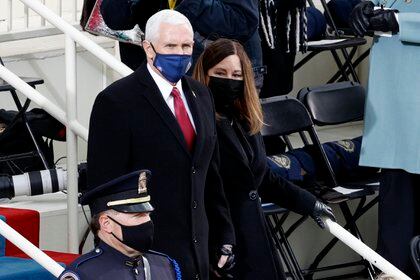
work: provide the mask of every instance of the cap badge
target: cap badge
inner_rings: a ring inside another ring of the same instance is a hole
[[[141,172],[139,176],[138,187],[138,194],[148,193],[147,192],[147,176],[146,172]]]

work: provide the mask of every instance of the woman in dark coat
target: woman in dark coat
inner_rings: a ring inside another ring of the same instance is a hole
[[[317,220],[322,223],[320,217],[325,215],[333,219],[334,217],[330,208],[320,202],[311,194],[280,177],[276,177],[267,166],[267,160],[263,142],[260,132],[263,125],[261,108],[254,83],[250,61],[246,55],[242,46],[237,42],[225,39],[219,39],[208,46],[197,62],[194,72],[194,78],[208,85],[213,94],[217,115],[217,129],[220,153],[220,171],[225,191],[229,204],[235,231],[237,244],[234,250],[236,257],[236,265],[231,272],[235,280],[258,279],[270,280],[285,279],[284,273],[267,229],[259,197],[264,201],[275,203],[303,215],[310,215]]]

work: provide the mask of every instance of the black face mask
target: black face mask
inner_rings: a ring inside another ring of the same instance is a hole
[[[120,225],[122,232],[122,240],[113,233],[111,233],[117,240],[131,248],[136,250],[140,252],[147,252],[151,248],[153,241],[154,229],[154,225],[151,220],[145,223],[139,225],[131,226],[122,225],[122,224],[112,218],[108,216],[111,220]]]
[[[210,76],[209,84],[208,85],[213,95],[215,103],[216,111],[220,113],[232,113],[233,106],[235,101],[243,97],[244,93],[244,80],[236,80],[224,78],[220,78],[212,76]]]

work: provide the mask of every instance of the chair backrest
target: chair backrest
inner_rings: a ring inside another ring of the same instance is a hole
[[[264,99],[261,102],[264,115],[264,122],[265,124],[261,132],[263,136],[281,136],[285,141],[289,150],[294,148],[288,137],[291,134],[298,133],[304,145],[313,145],[314,150],[318,157],[322,159],[322,166],[318,167],[326,174],[326,185],[332,188],[337,186],[336,178],[325,152],[322,146],[315,130],[314,125],[308,112],[303,104],[299,100],[285,96],[281,96]],[[307,136],[309,134],[310,142],[308,140]]]
[[[342,82],[338,83],[328,84],[315,87],[307,87],[300,90],[297,97],[306,107],[310,113],[313,120],[316,125],[329,125],[340,124],[363,119],[365,103],[365,90],[360,84],[353,82]]]
[[[306,130],[314,125],[307,110],[303,104],[297,100],[286,96],[277,96],[261,100],[264,116],[264,122],[266,123],[261,132],[263,136],[281,136]]]

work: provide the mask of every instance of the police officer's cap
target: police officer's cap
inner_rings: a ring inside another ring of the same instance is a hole
[[[154,209],[150,203],[150,196],[148,193],[147,188],[149,185],[151,174],[150,170],[140,170],[117,178],[102,185],[98,186],[82,195],[79,202],[83,205],[89,205],[92,215],[111,209],[121,212],[128,213],[152,212]]]

